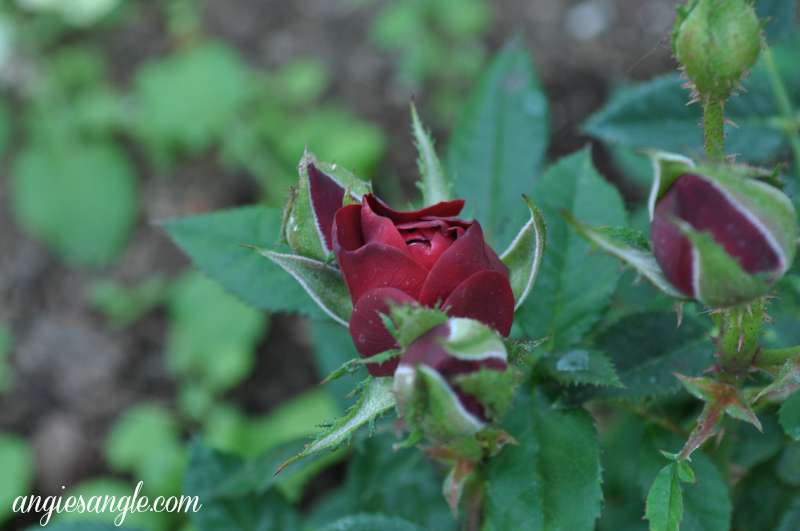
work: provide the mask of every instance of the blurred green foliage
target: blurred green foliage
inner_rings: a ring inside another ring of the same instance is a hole
[[[0,507],[0,524],[14,516],[12,512],[12,501],[17,497],[29,494],[34,475],[34,458],[32,450],[24,439],[16,435],[0,433],[0,468],[3,472],[0,476],[0,499],[5,501]]]

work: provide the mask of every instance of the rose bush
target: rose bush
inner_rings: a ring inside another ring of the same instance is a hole
[[[464,202],[460,200],[442,202],[416,211],[406,212],[396,211],[370,193],[364,197],[362,203],[345,206],[336,213],[333,225],[333,248],[348,288],[354,307],[349,327],[356,348],[362,356],[369,357],[395,347],[396,342],[384,325],[380,315],[387,312],[390,303],[418,302],[429,307],[440,306],[451,316],[473,318],[490,326],[503,335],[508,335],[512,324],[515,304],[507,268],[485,241],[480,224],[476,221],[464,221],[455,217],[461,212]],[[376,376],[393,375],[398,360],[394,359],[387,362],[368,366],[370,373]]]

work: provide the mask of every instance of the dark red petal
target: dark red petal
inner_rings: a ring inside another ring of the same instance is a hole
[[[401,251],[393,247],[378,243],[371,243],[352,251],[340,249],[335,253],[353,301],[358,301],[366,292],[376,288],[387,287],[397,288],[416,299],[427,276],[427,270]]]
[[[405,241],[391,219],[374,213],[370,207],[369,203],[364,203],[361,212],[361,227],[365,242],[370,243],[374,242],[381,243],[396,248],[406,254],[408,254]]]
[[[408,251],[413,259],[425,268],[430,270],[436,263],[444,252],[452,245],[453,241],[443,234],[436,232],[429,241],[414,243],[416,242],[409,243],[407,247]]]
[[[365,242],[361,228],[361,205],[353,204],[341,208],[335,213],[332,231],[333,251],[338,255],[342,251],[353,251],[363,246]]]
[[[343,187],[331,177],[316,167],[313,163],[309,162],[306,168],[309,181],[309,194],[318,229],[322,235],[324,243],[329,251],[333,246],[332,235],[332,229],[335,213],[342,207],[345,191]]]
[[[689,297],[695,297],[693,285],[693,253],[691,245],[688,239],[672,221],[673,213],[676,209],[677,195],[668,193],[656,206],[651,227],[651,238],[653,253],[663,273],[671,284]]]
[[[349,325],[351,336],[359,354],[364,357],[370,357],[390,349],[397,347],[396,341],[385,327],[380,315],[389,311],[389,302],[405,303],[414,301],[414,299],[398,289],[392,288],[377,288],[364,294],[355,305]],[[380,364],[371,364],[367,366],[369,373],[374,376],[392,376],[399,362],[398,357]]]
[[[472,275],[456,287],[444,303],[444,307],[449,315],[456,317],[465,317],[477,320],[491,327],[504,336],[509,334],[513,322],[515,302],[513,293],[507,275],[494,271],[482,271]]]
[[[364,201],[369,204],[373,211],[380,215],[388,217],[397,223],[402,223],[415,221],[425,217],[446,217],[457,216],[463,208],[464,204],[464,200],[459,199],[450,201],[446,201],[435,204],[416,211],[402,212],[393,209],[381,200],[372,194],[369,194],[364,197]]]
[[[425,305],[432,306],[439,302],[444,301],[457,286],[472,275],[481,271],[496,271],[507,277],[507,269],[494,252],[484,241],[482,230],[478,222],[474,222],[467,231],[450,246],[444,252],[431,270],[420,294],[420,302]]]
[[[724,248],[728,254],[738,262],[744,271],[751,273],[777,270],[780,266],[780,258],[765,236],[754,223],[713,184],[697,175],[685,174],[677,180],[657,204],[651,229],[651,236],[655,256],[668,279],[679,289],[689,295],[693,295],[691,279],[691,246],[687,239],[672,222],[673,218],[681,219],[696,230],[710,233],[716,242]]]

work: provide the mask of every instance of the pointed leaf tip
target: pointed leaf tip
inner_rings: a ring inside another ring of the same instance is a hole
[[[418,168],[420,173],[424,204],[427,206],[451,199],[451,188],[435,149],[434,143],[429,131],[425,128],[418,114],[414,101],[412,100],[410,106],[412,121],[412,133],[418,152]]]

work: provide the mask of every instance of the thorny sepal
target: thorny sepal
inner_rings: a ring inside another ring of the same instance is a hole
[[[648,209],[650,220],[653,220],[656,205],[659,200],[679,177],[694,170],[695,164],[693,160],[682,155],[663,151],[648,151],[648,155],[651,161],[653,168],[653,179],[648,200]]]
[[[354,372],[360,367],[374,363],[384,363],[401,355],[402,351],[396,349],[393,349],[377,354],[368,358],[354,358],[345,362],[325,377],[321,383],[322,385],[329,383]]]
[[[758,418],[736,387],[704,377],[691,377],[675,374],[688,392],[706,403],[687,441],[677,457],[680,460],[689,459],[692,453],[709,439],[718,433],[721,422],[725,415],[750,423],[762,432],[762,427]]]
[[[346,415],[330,423],[318,434],[314,441],[308,444],[302,451],[279,466],[275,473],[277,475],[290,465],[295,462],[325,450],[332,450],[349,441],[356,431],[366,424],[372,425],[376,419],[395,406],[395,400],[392,391],[392,381],[387,378],[377,378],[367,377],[356,390],[359,395],[357,402],[349,409]]]
[[[283,238],[293,251],[299,255],[326,262],[332,251],[331,231],[335,212],[344,205],[354,201],[359,202],[364,195],[371,192],[371,185],[340,166],[317,161],[314,155],[306,150],[299,163],[298,168],[299,180],[285,207],[283,224],[281,232]]]

